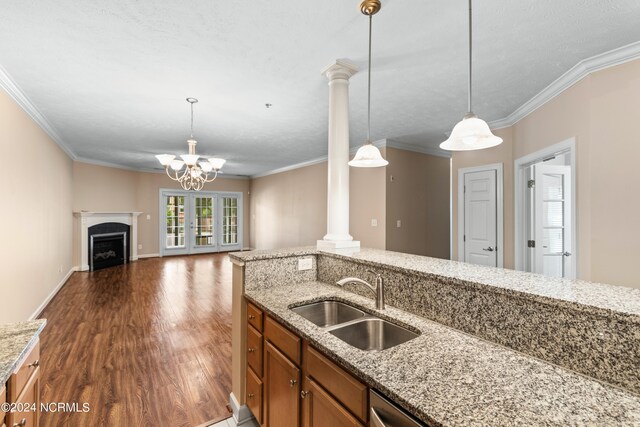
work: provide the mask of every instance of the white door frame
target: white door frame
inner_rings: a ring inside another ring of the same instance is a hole
[[[479,172],[492,170],[496,170],[496,188],[497,218],[497,255],[497,267],[502,268],[504,261],[504,230],[503,179],[503,163],[496,163],[485,165],[458,169],[458,261],[465,261],[464,223],[465,225],[464,176],[467,173]]]
[[[160,188],[158,200],[159,208],[159,256],[162,257],[169,254],[165,251],[166,217],[166,213],[164,204],[163,193],[166,192],[173,194],[188,196],[195,192],[180,189]],[[238,197],[238,205],[237,209],[238,219],[238,244],[226,245],[226,247],[239,245],[241,251],[244,246],[243,243],[244,230],[243,213],[243,192],[221,191],[201,191],[205,194],[214,194],[221,197],[230,196],[234,196]],[[216,252],[226,252],[225,246],[219,241],[218,246],[219,250]],[[216,213],[216,230],[221,229],[218,223],[221,219],[217,211]],[[185,236],[185,241],[186,247],[190,248],[189,236]],[[216,203],[216,212],[220,205]],[[190,206],[189,211],[192,210]]]
[[[514,165],[514,178],[515,176],[514,189],[515,194],[514,201],[514,218],[515,228],[514,232],[515,242],[515,269],[521,271],[525,271],[526,246],[525,248],[526,228],[526,210],[524,205],[525,201],[524,195],[521,190],[526,182],[525,169],[529,166],[552,156],[565,152],[569,153],[571,165],[571,201],[572,211],[571,215],[572,253],[571,259],[573,278],[577,278],[577,260],[578,256],[577,235],[577,216],[576,195],[577,179],[576,150],[575,137],[570,138],[562,141],[515,160]]]

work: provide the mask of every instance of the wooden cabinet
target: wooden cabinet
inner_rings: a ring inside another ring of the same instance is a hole
[[[10,377],[7,383],[7,402],[16,404],[14,409],[28,409],[21,412],[11,412],[7,414],[5,422],[7,426],[34,427],[39,426],[40,386],[39,349],[39,341],[38,341],[23,362]]]
[[[6,397],[6,389],[4,386],[0,386],[0,404],[6,403],[7,402]],[[5,421],[6,418],[4,410],[0,407],[0,426],[4,427],[6,426]]]
[[[326,426],[339,427],[365,427],[360,421],[346,410],[343,406],[312,379],[305,377],[303,384],[303,390],[301,396],[303,400],[302,409],[302,427],[322,427]]]
[[[349,373],[303,341],[300,337],[272,318],[266,315],[255,305],[247,301],[246,346],[247,350],[246,381],[246,403],[260,425],[264,427],[364,427],[368,421],[368,387]]]
[[[305,346],[304,351],[304,374],[315,381],[314,384],[319,385],[331,395],[347,409],[363,422],[367,422],[368,410],[368,387],[359,381],[346,371],[341,368],[310,346]]]
[[[300,382],[301,378],[301,372],[299,368],[274,346],[270,342],[265,342],[264,373],[264,384],[265,388],[264,397],[264,403],[265,425],[268,427],[299,427]]]

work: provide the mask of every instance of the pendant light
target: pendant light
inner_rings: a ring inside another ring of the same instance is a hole
[[[181,155],[182,160],[175,159],[176,155],[164,154],[156,155],[156,157],[165,169],[168,176],[173,180],[179,182],[184,190],[201,191],[205,184],[212,182],[216,179],[220,170],[226,161],[220,158],[210,158],[206,161],[198,162],[200,158],[195,152],[197,142],[194,138],[193,133],[193,105],[199,101],[194,98],[187,98],[186,101],[190,104],[191,114],[191,134],[187,141],[188,145],[188,154]],[[181,168],[186,165],[184,172]]]
[[[364,0],[360,5],[361,12],[369,17],[369,39],[368,62],[368,86],[367,135],[367,139],[362,147],[359,148],[354,157],[348,164],[353,167],[379,167],[388,165],[388,161],[383,158],[378,148],[371,143],[370,133],[371,111],[371,74],[372,18],[381,8],[381,4],[379,0]]]
[[[453,129],[451,134],[447,140],[440,144],[441,149],[453,151],[463,151],[484,149],[496,146],[502,143],[502,138],[493,135],[487,123],[483,120],[477,117],[472,111],[472,0],[469,0],[469,65],[468,98],[468,111],[464,118]]]

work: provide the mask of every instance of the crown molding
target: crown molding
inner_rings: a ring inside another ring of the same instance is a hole
[[[54,142],[74,161],[77,157],[73,150],[66,144],[40,111],[34,105],[4,68],[0,64],[0,86]]]
[[[149,173],[166,174],[165,170],[161,170],[145,168],[135,168],[114,163],[80,157],[75,159],[75,162],[97,166],[106,167],[124,170],[133,172],[144,173]],[[230,179],[247,180],[251,178],[245,175],[225,174],[223,172],[219,172],[218,177],[220,179]]]
[[[590,74],[601,70],[626,63],[640,58],[640,42],[635,42],[625,46],[597,55],[591,57],[581,61],[554,81],[549,85],[506,117],[488,123],[491,129],[498,129],[512,126],[568,89]]]

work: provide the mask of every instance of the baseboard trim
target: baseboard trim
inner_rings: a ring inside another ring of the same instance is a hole
[[[253,415],[249,409],[246,405],[240,405],[233,393],[230,393],[230,405],[232,409],[232,421],[236,426],[251,427],[260,427]]]
[[[150,254],[138,254],[138,259],[149,258],[156,258],[160,257],[160,254],[158,253],[154,253]]]
[[[43,302],[29,318],[28,320],[35,320],[41,313],[44,309],[55,296],[68,280],[74,272],[78,271],[78,267],[74,265],[68,272]]]

